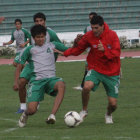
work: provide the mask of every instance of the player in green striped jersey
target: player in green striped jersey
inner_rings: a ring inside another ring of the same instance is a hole
[[[30,68],[28,64],[26,64],[26,65],[21,73],[20,77],[19,86],[20,84],[19,93],[21,105],[21,107],[17,113],[22,113],[26,108],[26,85],[28,82],[30,78]],[[33,17],[33,18],[35,25],[39,25],[38,24],[42,25],[47,28],[46,35],[46,42],[53,42],[51,41],[61,42],[57,35],[56,34],[53,30],[47,27],[46,26],[46,16],[42,13],[38,12],[40,13],[36,13]],[[57,59],[58,55],[58,53],[55,53],[55,60]],[[32,44],[35,44],[33,37],[31,40]],[[65,51],[67,48],[64,47],[61,51]],[[18,87],[18,82],[17,85]]]
[[[65,86],[63,81],[62,78],[60,78],[56,77],[55,70],[56,72],[55,63],[54,53],[53,49],[55,48],[61,50],[61,47],[65,47],[62,43],[56,42],[50,43],[52,42],[46,42],[45,39],[46,33],[46,29],[44,26],[38,25],[34,25],[31,29],[31,33],[36,43],[32,45],[27,48],[22,52],[21,57],[20,65],[19,65],[17,73],[17,77],[19,77],[20,71],[21,71],[23,66],[26,62],[26,60],[29,64],[31,70],[31,74],[29,84],[30,85],[27,93],[28,109],[24,111],[19,120],[19,127],[24,127],[28,118],[29,115],[32,115],[36,113],[37,109],[38,103],[44,99],[44,94],[46,93],[50,95],[51,96],[56,96],[53,107],[51,113],[47,119],[46,122],[49,124],[54,124],[56,120],[55,115],[62,101],[64,96]]]

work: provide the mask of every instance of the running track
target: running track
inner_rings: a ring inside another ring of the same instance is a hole
[[[78,56],[68,56],[70,57],[59,56],[58,60],[56,61],[60,62],[64,62],[79,61],[85,61],[87,55],[80,55]],[[132,51],[130,52],[123,52],[121,53],[121,57],[122,59],[126,57],[139,58],[140,58],[140,51]],[[0,65],[5,64],[12,64],[13,60],[14,59],[0,59]]]

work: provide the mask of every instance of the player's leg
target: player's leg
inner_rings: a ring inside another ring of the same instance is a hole
[[[20,107],[17,112],[18,113],[22,113],[25,109],[26,111],[26,85],[27,85],[29,80],[31,76],[31,70],[29,66],[29,64],[26,64],[22,71],[20,75],[19,84],[19,95],[20,103]]]
[[[24,111],[20,117],[19,122],[19,127],[24,127],[26,125],[27,121],[29,115],[31,115],[35,114],[37,110],[38,102],[30,102],[28,105],[28,107],[26,111]]]
[[[59,108],[62,102],[64,95],[65,89],[65,85],[63,81],[60,81],[56,83],[54,89],[54,91],[57,91],[57,96],[56,96],[52,110],[52,112],[51,113],[55,115]]]
[[[83,79],[81,85],[82,89],[84,86],[85,77],[87,74],[88,70],[86,68],[85,71]]]
[[[82,121],[88,114],[88,110],[87,112],[88,108],[88,104],[90,96],[90,92],[91,90],[94,91],[96,90],[100,82],[100,80],[98,78],[98,73],[96,71],[92,70],[88,71],[88,72],[85,78],[84,86],[82,92],[82,102],[83,110],[79,113],[81,117]]]
[[[117,107],[117,103],[118,91],[120,83],[120,76],[104,76],[103,84],[105,88],[108,98],[108,102],[107,111],[105,115],[105,123],[107,124],[111,124],[113,123],[112,114],[116,109]]]
[[[117,99],[112,97],[108,97],[108,102],[107,113],[105,115],[105,123],[108,124],[113,124],[113,122],[112,113],[116,110],[117,106]]]
[[[82,92],[82,111],[79,113],[82,120],[87,116],[88,112],[87,109],[88,111],[87,107],[88,109],[88,104],[90,96],[90,92],[93,87],[94,87],[94,83],[91,81],[86,81],[85,80],[84,85]]]
[[[34,81],[31,83],[30,84],[29,88],[27,92],[27,99],[28,105],[27,110],[24,111],[21,116],[19,120],[19,125],[20,127],[24,127],[25,126],[29,115],[32,115],[36,113],[37,111],[37,107],[40,100],[41,102],[44,98],[44,91],[45,91],[44,87],[45,83],[42,83],[44,82],[37,80],[39,81]]]
[[[16,67],[16,70],[19,63],[19,57],[20,53],[16,53],[16,57],[15,57],[13,62],[13,66]],[[14,77],[14,81],[13,90],[18,91],[18,85],[16,77],[16,71],[15,69]]]
[[[108,104],[107,111],[107,115],[110,115],[116,110],[117,106],[117,99],[112,97],[109,97],[108,95]]]
[[[88,72],[88,66],[86,61],[85,67],[85,71],[84,75],[81,85],[82,89],[84,85],[85,78]]]
[[[46,121],[48,124],[54,124],[56,120],[55,117],[55,115],[59,108],[63,100],[65,91],[65,85],[63,81],[61,81],[63,80],[59,78],[59,79],[57,78],[50,81],[52,82],[49,82],[49,86],[52,87],[49,89],[53,88],[53,91],[49,94],[52,96],[56,96],[53,106],[51,113],[49,116]],[[45,91],[48,93],[49,93],[49,91]]]
[[[19,81],[19,94],[20,104],[20,108],[17,112],[17,113],[21,113],[25,111],[23,110],[26,110],[26,84],[29,82],[24,78],[20,78]]]

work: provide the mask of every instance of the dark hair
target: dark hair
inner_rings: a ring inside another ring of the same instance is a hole
[[[93,25],[97,24],[101,26],[104,24],[104,20],[103,17],[102,17],[98,15],[96,16],[93,17],[95,18],[92,18],[90,22],[92,26]]]
[[[46,28],[44,26],[40,25],[34,25],[33,27],[32,25],[30,32],[31,30],[31,34],[34,39],[36,35],[38,35],[42,34],[46,35]]]
[[[46,17],[45,14],[44,14],[40,12],[36,13],[33,17],[34,23],[36,19],[37,18],[41,18],[45,21],[46,21]]]
[[[14,23],[16,24],[16,22],[20,22],[21,25],[22,23],[21,19],[15,19]]]
[[[97,16],[97,13],[96,12],[93,12],[89,13],[89,16],[94,15],[92,16]]]

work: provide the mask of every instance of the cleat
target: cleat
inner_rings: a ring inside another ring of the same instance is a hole
[[[54,114],[50,114],[46,121],[46,123],[51,124],[55,124],[56,120],[55,115]]]
[[[105,123],[108,124],[113,124],[112,115],[109,115],[105,114]]]
[[[24,112],[25,110],[19,108],[17,112],[15,113],[19,114]]]
[[[84,118],[88,115],[88,111],[86,110],[82,110],[79,114],[81,118],[81,122],[83,122]]]
[[[20,117],[18,125],[19,123],[19,127],[24,127],[26,124],[28,117],[25,113],[24,111]]]

